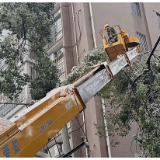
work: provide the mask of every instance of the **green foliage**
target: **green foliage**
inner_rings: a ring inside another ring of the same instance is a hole
[[[103,99],[107,99],[108,103],[109,103],[106,107],[106,113],[104,117],[107,121],[107,126],[109,135],[114,137],[111,143],[112,147],[120,143],[115,139],[115,135],[123,137],[127,135],[131,129],[132,122],[136,122],[138,126],[137,133],[133,138],[142,151],[139,155],[141,157],[160,157],[160,106],[159,108],[160,100],[160,69],[159,65],[160,63],[157,59],[153,58],[151,64],[152,70],[147,72],[146,71],[147,68],[146,63],[148,56],[142,54],[133,62],[131,67],[126,67],[120,72],[116,75],[114,80],[110,83],[105,86],[99,93]],[[99,48],[91,51],[87,53],[79,66],[73,68],[72,71],[67,80],[69,84],[83,75],[92,68],[89,67],[92,65],[98,64],[107,60],[106,54],[103,48],[99,46]],[[105,127],[95,124],[94,125],[97,131],[97,135],[101,136],[105,136]],[[95,57],[93,56],[98,57],[98,61],[94,63]]]
[[[87,73],[92,69],[91,67],[95,65],[99,64],[106,61],[109,61],[106,52],[105,54],[105,49],[104,51],[103,46],[101,46],[96,49],[94,49],[86,53],[84,57],[79,66],[74,66],[71,71],[71,72],[68,76],[68,77],[64,83],[67,84],[71,83],[73,82]]]
[[[30,83],[31,90],[31,94],[33,99],[37,100],[45,96],[47,92],[53,89],[58,81],[57,74],[57,70],[55,66],[49,59],[46,52],[45,53],[44,46],[50,41],[51,37],[51,29],[53,22],[53,18],[51,13],[54,8],[54,3],[31,3],[29,2],[25,3],[21,3],[0,3],[0,35],[4,29],[5,29],[10,31],[6,39],[0,42],[0,59],[5,60],[5,69],[0,71],[0,93],[2,93],[11,99],[16,99],[21,91],[24,85]],[[35,56],[34,68],[36,71],[36,75],[37,75],[36,79],[32,79],[29,75],[24,74],[21,72],[22,66],[26,63],[24,56],[30,56],[31,49]]]
[[[39,64],[34,67],[38,74],[37,74],[36,78],[31,80],[30,89],[31,87],[31,95],[33,99],[38,100],[46,96],[46,92],[47,93],[52,90],[52,89],[56,87],[56,83],[54,82],[58,82],[57,74],[57,70],[55,66],[54,67],[53,62],[50,61],[48,57],[44,57],[39,63]]]
[[[160,80],[158,69],[155,64],[159,62],[154,59],[152,63],[152,70],[148,72],[144,72],[147,67],[144,61],[137,61],[135,66],[128,67],[121,71],[116,77],[114,81],[103,88],[100,93],[102,96],[110,101],[110,106],[107,107],[113,109],[106,114],[106,118],[108,122],[108,128],[113,137],[117,133],[121,136],[125,136],[130,132],[132,122],[137,122],[138,128],[137,133],[134,137],[134,139],[142,150],[142,153],[138,156],[143,157],[159,157],[160,155],[159,149],[160,137],[159,132],[160,134],[159,107],[160,90],[159,86]],[[137,73],[137,69],[141,69],[142,68],[141,72]],[[139,79],[136,78],[141,75]],[[115,96],[110,97],[111,94]],[[125,80],[128,79],[128,82]]]

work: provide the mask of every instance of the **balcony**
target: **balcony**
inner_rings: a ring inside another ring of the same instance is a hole
[[[60,10],[59,10],[55,13],[54,14],[54,21],[51,31],[51,42],[46,45],[45,48],[49,54],[52,52],[56,52],[54,51],[56,47],[56,51],[60,49],[62,46],[62,34],[63,36],[62,32],[62,28],[61,17]]]
[[[51,42],[46,45],[45,48],[47,50],[48,50],[53,46],[59,41],[61,40],[62,36],[62,30],[61,30],[58,32],[52,31],[54,35],[53,37],[52,35]]]

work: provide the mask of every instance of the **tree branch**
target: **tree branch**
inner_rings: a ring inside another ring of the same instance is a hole
[[[133,81],[133,85],[145,74],[151,70],[150,63],[151,58],[153,55],[156,49],[158,44],[159,44],[160,40],[160,35],[156,43],[155,44],[154,48],[152,49],[151,54],[150,54],[146,63],[147,65],[148,63],[148,70],[146,70]]]
[[[26,33],[25,22],[23,18],[22,19],[22,27],[23,31],[24,41],[26,38]]]
[[[147,65],[148,63],[148,69],[151,70],[150,63],[151,58],[155,51],[155,50],[157,47],[160,41],[160,35],[156,43],[155,44],[154,48],[152,49],[151,54],[150,54],[148,59],[146,63]]]

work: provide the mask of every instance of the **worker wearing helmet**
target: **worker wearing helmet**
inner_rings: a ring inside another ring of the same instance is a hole
[[[118,41],[118,38],[116,32],[114,28],[109,26],[109,24],[107,24],[104,26],[104,30],[106,30],[108,34],[109,39],[108,40],[108,41],[111,47],[112,43],[114,43]]]

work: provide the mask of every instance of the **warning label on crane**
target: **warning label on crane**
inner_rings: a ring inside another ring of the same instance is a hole
[[[91,98],[95,96],[97,92],[103,88],[111,79],[109,78],[110,76],[107,70],[105,69],[104,69],[100,71],[87,81],[79,86],[77,88],[82,98],[84,103],[88,102]]]
[[[40,126],[39,129],[40,133],[44,132],[53,122],[51,118],[49,119]]]
[[[68,110],[73,106],[71,101],[69,102],[65,105],[66,109],[67,110]]]

